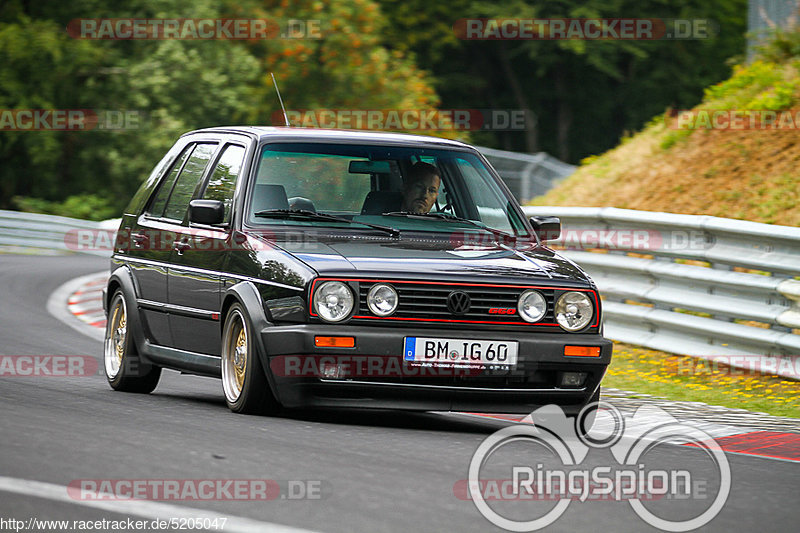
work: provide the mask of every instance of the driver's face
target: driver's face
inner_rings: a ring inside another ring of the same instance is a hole
[[[440,178],[435,175],[426,175],[407,185],[404,196],[404,210],[413,213],[428,213],[432,208],[438,197],[438,192],[440,184]]]

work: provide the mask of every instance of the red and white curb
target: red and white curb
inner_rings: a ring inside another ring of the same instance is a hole
[[[683,423],[699,428],[716,440],[726,452],[796,462],[800,462],[800,419],[779,417],[737,409],[714,406],[698,402],[672,401],[630,392],[603,388],[602,400],[611,404],[626,416],[632,414],[643,405],[658,407]],[[99,339],[103,338],[106,321],[102,305],[102,290],[108,279],[108,272],[100,272],[75,279],[63,285],[52,294],[47,306],[50,312],[81,332]],[[482,413],[447,413],[453,416],[466,417],[504,424],[526,423],[525,415],[490,414]],[[636,424],[644,426],[654,421],[638,418]]]
[[[102,290],[105,286],[109,277],[105,274],[94,276],[82,285],[70,295],[67,301],[67,308],[72,315],[91,326],[99,328],[105,328],[106,322],[105,314],[102,301]]]
[[[109,276],[107,270],[73,279],[58,287],[50,296],[47,303],[47,310],[62,322],[83,334],[99,340],[104,339],[105,317],[102,305],[102,290],[106,283]]]

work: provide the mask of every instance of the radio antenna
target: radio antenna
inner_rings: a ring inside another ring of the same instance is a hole
[[[272,78],[273,83],[275,87],[276,91],[282,110],[285,122],[285,126],[289,127],[290,125],[288,118],[278,87],[274,74],[275,73],[270,73]]]

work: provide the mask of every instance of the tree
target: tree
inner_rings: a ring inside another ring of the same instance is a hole
[[[616,145],[623,133],[641,128],[649,118],[664,111],[666,107],[691,107],[701,100],[703,87],[730,75],[726,59],[744,52],[746,0],[677,1],[649,0],[643,2],[628,0],[544,0],[533,2],[514,0],[491,2],[471,0],[446,4],[412,0],[403,1],[379,0],[390,21],[385,38],[387,45],[415,55],[417,62],[432,71],[444,107],[532,109],[537,118],[521,136],[518,132],[485,132],[472,138],[479,143],[526,151],[545,150],[573,162]],[[716,20],[720,31],[714,38],[688,41],[663,40],[651,41],[592,41],[570,40],[473,41],[456,39],[452,24],[459,19],[480,18],[696,18]]]
[[[81,109],[135,112],[139,122],[118,130],[16,132],[0,131],[0,209],[16,205],[41,206],[46,202],[74,206],[76,195],[91,195],[92,206],[104,198],[118,213],[139,184],[181,133],[201,127],[230,124],[269,123],[278,105],[269,73],[275,72],[290,108],[399,109],[433,108],[438,100],[427,75],[401,52],[388,50],[381,42],[382,19],[378,6],[370,0],[335,0],[329,3],[302,1],[288,7],[286,2],[187,0],[132,0],[122,13],[99,0],[33,2],[10,0],[0,8],[0,103],[1,109]],[[84,40],[71,38],[64,29],[73,18],[263,18],[284,22],[290,18],[321,20],[322,39],[281,39],[254,41],[220,40]],[[20,197],[35,197],[38,201],[12,200]]]

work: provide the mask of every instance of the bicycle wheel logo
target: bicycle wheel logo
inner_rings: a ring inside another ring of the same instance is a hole
[[[604,402],[589,405],[575,418],[568,418],[560,407],[550,404],[530,414],[534,425],[518,424],[501,429],[488,437],[479,445],[469,465],[468,487],[469,495],[479,512],[497,527],[516,532],[537,531],[552,524],[564,514],[573,500],[584,501],[592,499],[625,500],[641,519],[652,526],[669,532],[682,532],[694,530],[708,523],[720,512],[728,498],[731,482],[730,466],[723,450],[709,434],[699,428],[682,423],[660,408],[650,406],[640,407],[631,417],[625,418],[616,408]],[[481,471],[490,459],[508,445],[531,445],[546,449],[558,465],[554,467],[540,464],[512,465],[510,500],[528,494],[528,499],[555,500],[555,504],[539,516],[525,520],[504,515],[488,503],[481,477]],[[710,504],[694,516],[675,518],[662,516],[644,504],[649,500],[682,496],[675,500],[678,504],[688,497],[684,495],[697,480],[687,468],[649,468],[645,463],[646,455],[663,444],[687,444],[706,453],[712,464],[710,469],[719,482],[714,495]],[[592,449],[609,450],[615,464],[589,467],[581,465]],[[598,430],[585,435],[576,429],[593,411],[602,421]]]

